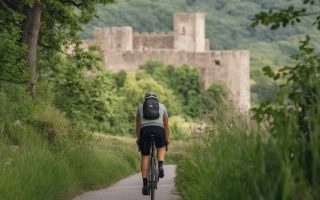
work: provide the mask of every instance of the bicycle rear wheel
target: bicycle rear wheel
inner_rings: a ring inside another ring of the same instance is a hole
[[[156,184],[155,186],[156,182],[156,176],[155,172],[156,170],[155,161],[153,158],[151,161],[151,185],[150,183],[151,191],[151,200],[154,200],[155,198],[155,190]]]

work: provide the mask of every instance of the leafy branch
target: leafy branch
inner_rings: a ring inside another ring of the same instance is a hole
[[[312,25],[317,25],[317,29],[320,30],[320,11],[309,11],[309,9],[305,8],[299,8],[299,9],[293,6],[290,6],[287,8],[279,11],[272,9],[266,12],[266,11],[261,12],[255,15],[252,22],[251,26],[254,27],[260,24],[267,26],[269,26],[273,30],[277,29],[281,27],[285,27],[289,25],[294,25],[301,22],[303,17],[312,16],[316,16],[316,17]],[[303,5],[309,5],[310,7],[314,5],[316,1],[310,0],[302,0]]]

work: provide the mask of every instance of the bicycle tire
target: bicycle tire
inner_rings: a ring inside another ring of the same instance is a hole
[[[155,175],[155,161],[154,156],[151,160],[151,186],[150,184],[151,190],[151,200],[154,200],[155,198],[155,180],[156,182]],[[154,149],[153,150],[154,152]]]

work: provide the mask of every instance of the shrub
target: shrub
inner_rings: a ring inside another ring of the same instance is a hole
[[[170,134],[171,132],[170,138],[173,139],[183,139],[190,138],[190,136],[191,136],[195,126],[194,123],[190,122],[187,122],[183,117],[177,116],[172,116],[174,117],[170,117],[169,123],[170,129]]]
[[[34,118],[35,122],[34,122],[40,130],[38,132],[45,133],[47,138],[52,139],[63,136],[68,134],[70,126],[69,121],[66,117],[65,114],[53,106],[44,106],[44,109],[38,111],[34,113]]]

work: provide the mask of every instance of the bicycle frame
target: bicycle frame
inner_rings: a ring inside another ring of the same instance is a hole
[[[152,134],[151,137],[151,158],[149,164],[149,181],[148,179],[149,185],[149,193],[151,196],[151,200],[154,200],[155,198],[155,191],[157,188],[157,184],[159,180],[157,165],[157,160],[155,154],[156,149],[155,146],[154,136]]]

